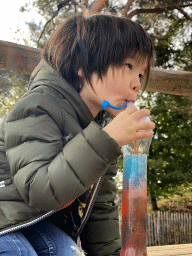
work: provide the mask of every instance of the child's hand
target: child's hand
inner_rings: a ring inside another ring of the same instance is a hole
[[[151,122],[139,122],[140,119],[145,116],[150,116],[150,111],[147,109],[143,109],[139,110],[135,107],[129,107],[131,108],[127,108],[116,116],[108,125],[103,128],[103,130],[109,134],[112,138],[116,140],[116,141],[120,147],[138,139],[140,139],[147,138],[152,136],[154,132],[151,130],[155,128],[155,123]]]

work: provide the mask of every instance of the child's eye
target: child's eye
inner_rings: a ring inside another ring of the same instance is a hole
[[[128,67],[131,71],[133,67],[131,64],[127,63],[124,65],[128,66]]]

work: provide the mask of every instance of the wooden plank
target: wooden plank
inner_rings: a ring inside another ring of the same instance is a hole
[[[29,47],[13,43],[2,41],[0,41],[0,67],[3,68],[7,68],[7,69],[19,71],[30,75],[37,64],[39,63],[41,50],[36,48]]]
[[[192,96],[192,72],[183,71],[179,71],[169,70],[157,68],[153,68],[151,74],[148,85],[146,90],[159,92],[176,95],[191,96]]]
[[[158,246],[148,247],[147,250],[147,255],[150,256],[176,256],[185,255],[192,256],[192,244],[181,244],[179,245],[172,245]]]
[[[157,68],[153,68],[152,71],[150,80],[146,90],[150,91],[166,93],[170,94],[188,96],[192,96],[192,72],[178,71],[169,70]],[[30,74],[39,62],[40,58],[41,49],[34,48],[21,45],[0,40],[0,67],[8,68],[9,69],[24,72],[22,73]]]
[[[157,241],[159,242],[157,242],[159,246],[160,244],[160,211],[158,211],[157,220]]]

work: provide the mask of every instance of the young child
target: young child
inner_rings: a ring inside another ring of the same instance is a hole
[[[154,54],[151,39],[139,24],[128,19],[105,15],[94,15],[87,18],[78,15],[68,19],[53,33],[43,52],[42,60],[31,75],[28,92],[17,102],[9,114],[4,118],[1,128],[0,155],[1,159],[0,180],[0,255],[58,255],[62,256],[85,255],[120,255],[121,245],[119,230],[118,208],[114,202],[116,195],[116,188],[114,178],[117,172],[116,160],[121,154],[120,147],[132,141],[152,136],[155,124],[151,122],[139,122],[140,118],[151,113],[146,109],[138,110],[134,107],[126,108],[127,102],[135,102],[138,93],[141,88],[141,80],[142,76],[147,81]],[[108,113],[114,117],[112,121],[103,127],[104,113]],[[83,250],[75,243],[80,240]]]

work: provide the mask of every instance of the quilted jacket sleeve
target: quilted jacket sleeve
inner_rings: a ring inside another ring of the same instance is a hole
[[[75,119],[67,113],[64,118],[54,97],[41,93],[34,92],[28,94],[17,102],[7,118],[5,130],[5,138],[6,152],[15,186],[26,203],[35,208],[42,211],[47,211],[59,208],[69,203],[80,195],[104,173],[109,167],[112,161],[116,159],[121,153],[118,145],[108,134],[101,130],[95,122],[91,122],[85,129],[80,132],[70,141],[65,146],[63,140],[63,130],[67,127],[74,127],[79,125]]]

